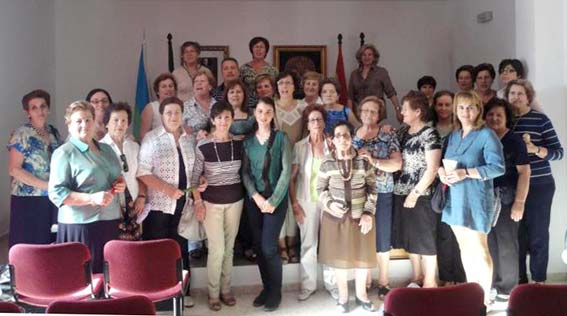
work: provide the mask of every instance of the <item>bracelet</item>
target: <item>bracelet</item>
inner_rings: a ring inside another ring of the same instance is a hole
[[[136,197],[140,198],[144,198],[144,200],[147,196],[144,194],[140,194]]]
[[[466,177],[470,176],[468,169],[469,168],[465,168],[465,175]]]
[[[418,195],[420,195],[423,193],[419,191],[417,187],[415,187],[412,192]]]
[[[198,204],[196,203],[200,204],[203,204],[203,200],[201,199],[197,200],[194,200],[194,204]]]

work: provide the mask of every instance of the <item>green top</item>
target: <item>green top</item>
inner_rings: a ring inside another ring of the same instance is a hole
[[[317,184],[317,177],[321,164],[321,159],[314,156],[313,156],[312,160],[311,169],[311,173],[310,184],[309,188],[310,192],[311,202],[315,203],[318,201],[319,195],[316,188]]]
[[[288,192],[291,170],[291,146],[286,134],[280,131],[271,131],[276,133],[273,145],[270,151],[271,157],[271,163],[269,167],[268,177],[273,193],[267,200],[272,206],[276,207],[281,203]],[[258,192],[264,192],[265,188],[264,182],[262,178],[262,173],[268,141],[263,144],[259,143],[254,132],[244,142],[244,146],[245,154],[243,164],[243,182],[250,197]]]
[[[112,184],[121,174],[121,164],[110,146],[93,140],[100,152],[96,154],[90,150],[87,144],[75,138],[70,138],[67,142],[54,151],[51,161],[51,170],[48,187],[48,194],[51,201],[59,208],[58,217],[58,222],[68,224],[83,224],[97,221],[118,219],[120,215],[118,196],[114,197],[113,201],[105,207],[89,205],[76,206],[64,204],[64,200],[73,192],[90,193],[110,190]]]

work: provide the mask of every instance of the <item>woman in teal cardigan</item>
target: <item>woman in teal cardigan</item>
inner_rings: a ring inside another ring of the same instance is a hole
[[[281,301],[282,273],[282,263],[278,251],[278,238],[287,211],[288,189],[291,171],[291,145],[284,132],[274,130],[275,103],[270,97],[261,97],[254,112],[257,124],[255,131],[244,141],[243,182],[248,194],[253,201],[247,211],[253,238],[254,247],[258,256],[257,260],[263,284],[263,289],[253,302],[255,307],[264,306],[265,311],[272,311],[277,309]]]

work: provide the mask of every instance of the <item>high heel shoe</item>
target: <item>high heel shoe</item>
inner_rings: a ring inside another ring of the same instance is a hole
[[[350,311],[350,307],[348,299],[345,303],[340,303],[337,299],[337,304],[338,308],[341,313],[349,313]]]
[[[355,301],[357,305],[362,306],[363,309],[367,311],[374,312],[378,310],[378,309],[371,301],[365,302],[361,300],[357,297],[355,297]]]

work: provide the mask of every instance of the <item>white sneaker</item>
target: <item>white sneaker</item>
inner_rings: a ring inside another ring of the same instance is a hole
[[[338,300],[339,297],[338,288],[331,288],[333,289],[328,289],[328,291],[331,296],[334,300]]]
[[[406,287],[411,288],[420,288],[422,287],[418,284],[414,282],[412,282]]]
[[[315,290],[308,290],[305,289],[301,290],[297,298],[298,301],[304,301],[306,300],[317,291]]]
[[[186,297],[185,295],[183,302],[184,300],[184,306],[187,307],[193,307],[195,305],[193,300],[191,296],[187,295]]]

